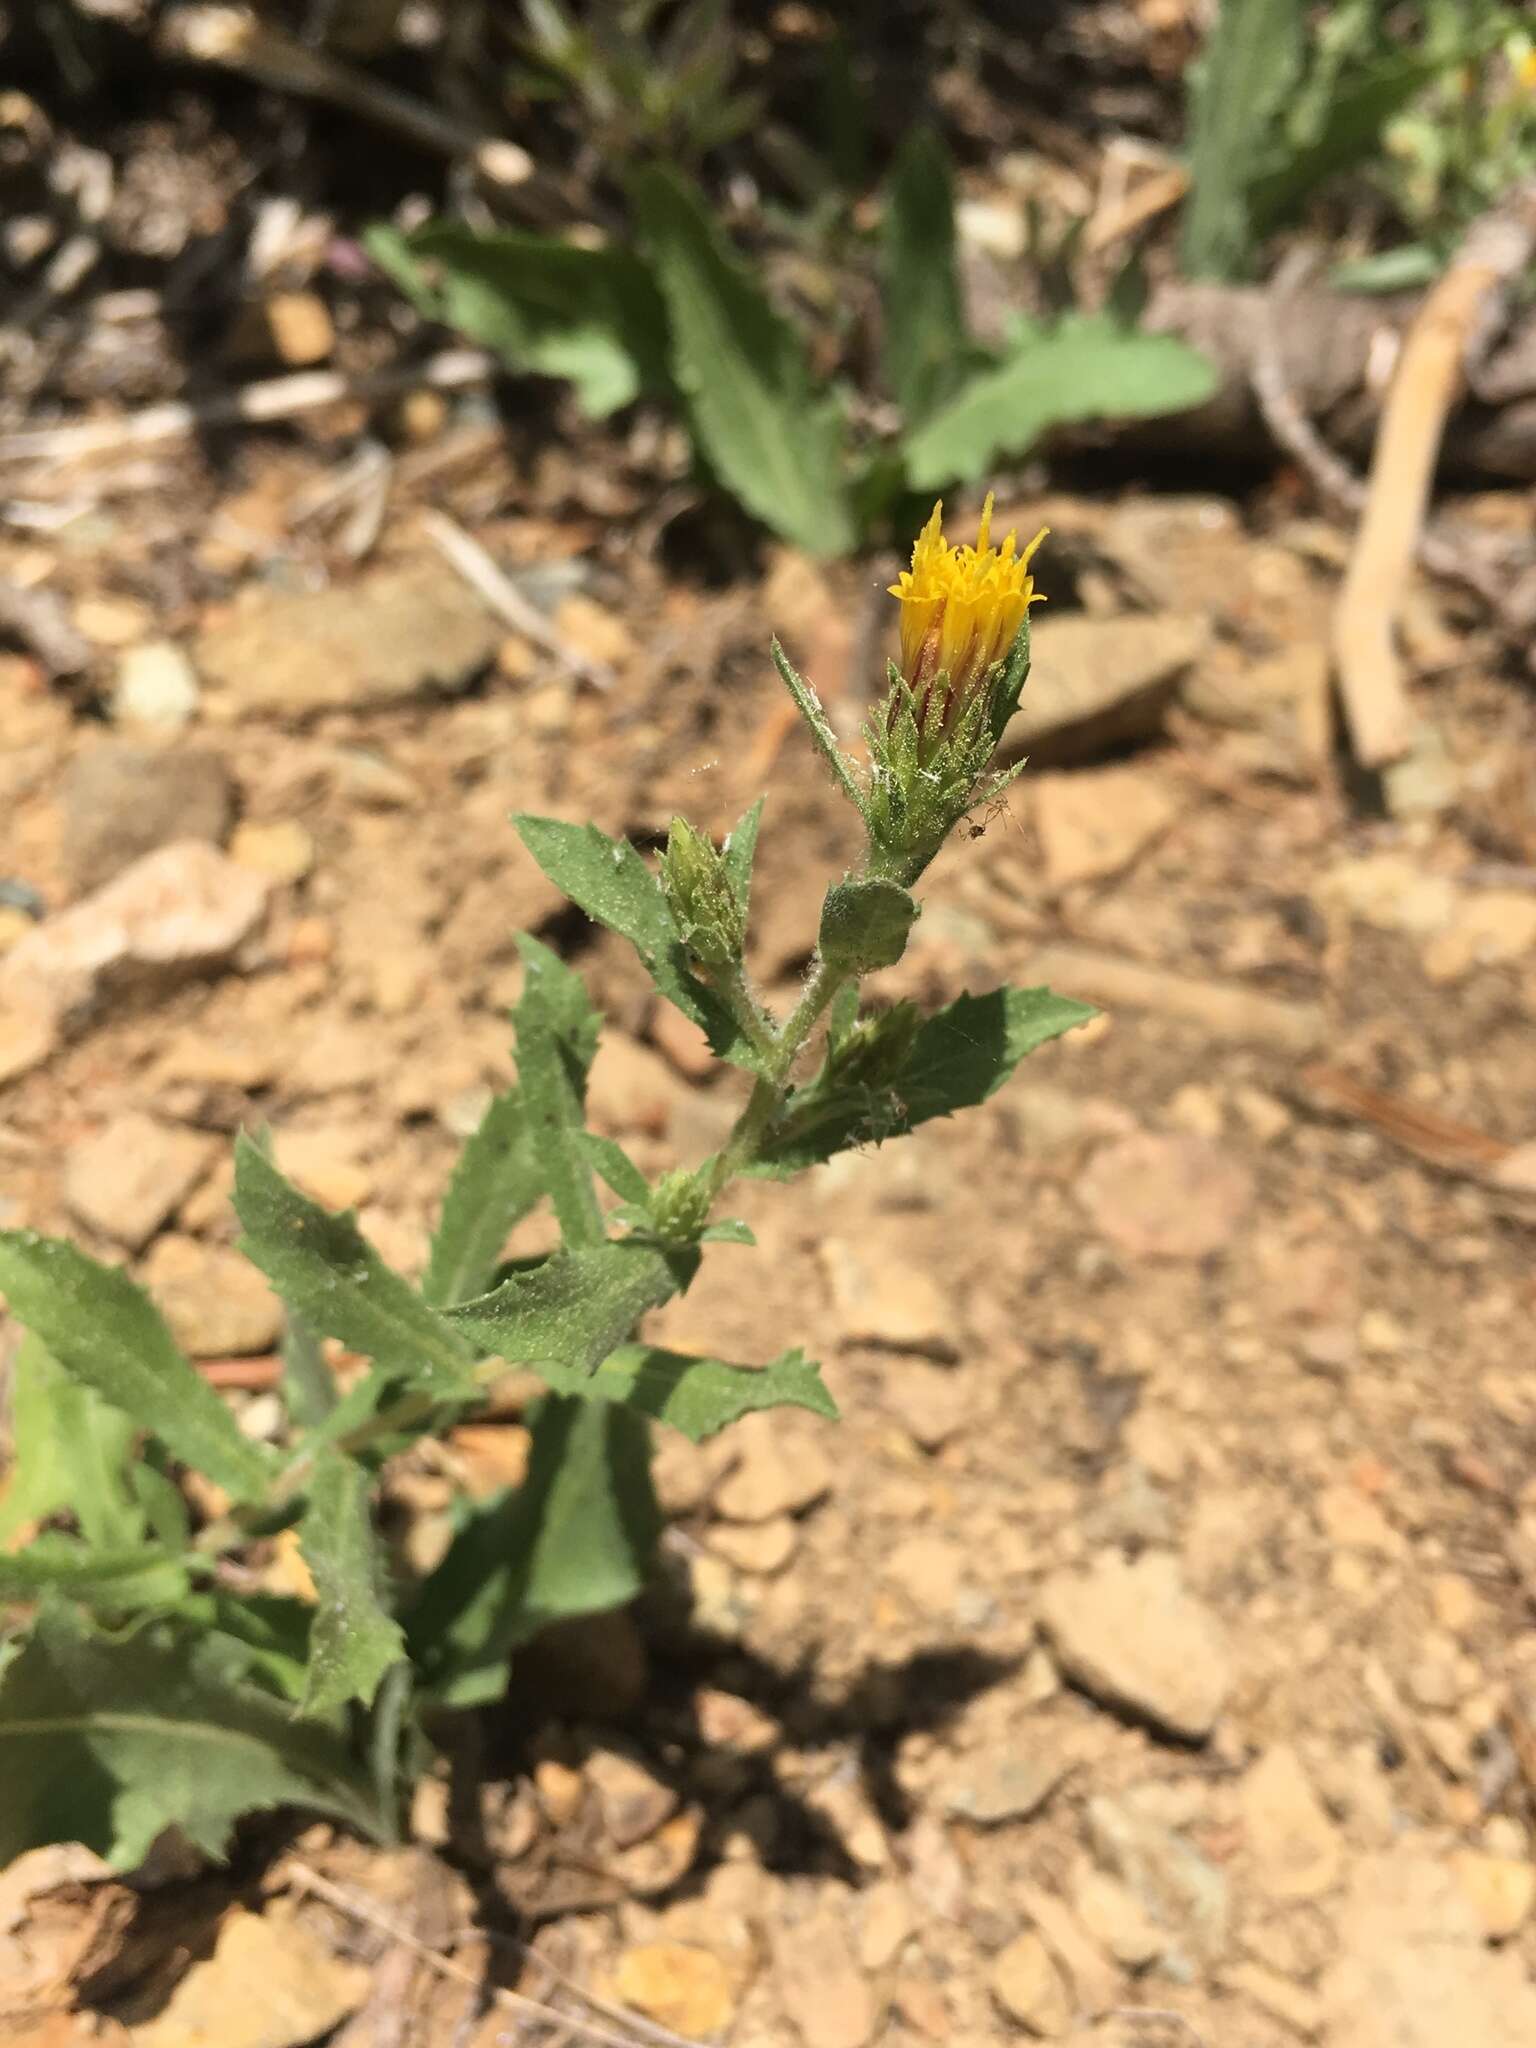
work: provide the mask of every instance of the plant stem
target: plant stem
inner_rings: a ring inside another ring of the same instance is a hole
[[[771,1040],[770,1071],[759,1078],[726,1143],[709,1165],[707,1185],[711,1201],[716,1199],[730,1181],[754,1162],[758,1145],[788,1095],[793,1066],[815,1026],[848,975],[818,960],[795,1008]]]

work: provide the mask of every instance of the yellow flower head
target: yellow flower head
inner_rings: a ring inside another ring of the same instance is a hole
[[[1011,530],[1001,548],[989,545],[994,495],[987,494],[976,546],[945,544],[940,500],[914,546],[911,566],[889,590],[900,602],[901,671],[910,688],[924,700],[939,672],[948,672],[950,688],[944,712],[964,702],[975,684],[1010,651],[1032,603],[1040,601],[1027,565],[1049,529],[1042,528],[1021,554],[1016,552],[1017,533]]]

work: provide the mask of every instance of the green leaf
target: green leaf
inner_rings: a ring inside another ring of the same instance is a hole
[[[966,329],[956,263],[953,177],[948,153],[936,130],[923,125],[910,131],[897,153],[885,188],[881,243],[883,370],[886,387],[902,407],[909,429],[951,393],[977,355]]]
[[[407,236],[387,227],[375,227],[365,239],[371,255],[427,317],[440,320],[498,353],[512,369],[571,380],[583,409],[592,417],[605,417],[646,391],[667,390],[665,308],[643,264],[629,251],[618,247],[586,248],[552,238],[507,229],[484,235],[462,225],[436,221]]]
[[[320,1340],[306,1319],[290,1308],[282,1343],[283,1397],[291,1420],[304,1430],[318,1427],[335,1409],[338,1402],[338,1389],[323,1355]]]
[[[614,1242],[561,1251],[528,1273],[513,1275],[487,1296],[446,1312],[453,1323],[477,1344],[511,1364],[562,1367],[588,1375],[628,1336],[641,1315],[677,1294],[698,1256],[681,1250],[668,1254],[643,1242]]]
[[[525,968],[522,995],[513,1012],[520,1094],[524,1105],[529,1155],[553,1206],[566,1243],[600,1243],[604,1226],[583,1141],[587,1076],[598,1040],[600,1021],[580,980],[550,949],[525,934],[516,940]]]
[[[49,1533],[36,1537],[22,1551],[0,1555],[0,1601],[32,1601],[53,1587],[79,1600],[124,1612],[150,1607],[172,1605],[187,1592],[186,1567],[168,1552],[144,1544],[125,1549],[100,1549],[67,1536]]]
[[[472,1298],[487,1288],[510,1230],[533,1208],[544,1192],[544,1181],[528,1142],[527,1118],[520,1091],[514,1088],[496,1096],[461,1152],[446,1195],[421,1288],[425,1301],[437,1307]]]
[[[1000,363],[975,377],[906,441],[908,472],[914,487],[932,488],[983,477],[1001,454],[1020,456],[1053,426],[1086,419],[1139,417],[1181,411],[1203,403],[1216,388],[1216,375],[1208,361],[1174,336],[1127,331],[1108,317],[1071,315],[1047,331],[1029,329]]]
[[[17,1350],[12,1369],[10,1409],[11,1463],[0,1505],[0,1548],[19,1532],[64,1512],[73,1516],[90,1545],[105,1549],[129,1547],[144,1536],[147,1515],[130,1478],[136,1429],[134,1421],[60,1366],[36,1335],[28,1331]]]
[[[1327,282],[1334,291],[1372,294],[1421,289],[1433,281],[1444,267],[1445,258],[1442,252],[1424,242],[1413,242],[1335,265],[1328,273]]]
[[[216,1670],[230,1682],[243,1685],[248,1681],[296,1706],[304,1694],[314,1609],[310,1603],[295,1597],[252,1593],[238,1594],[216,1587],[187,1596],[180,1604],[177,1617],[198,1635],[200,1657],[209,1673]]]
[[[530,1464],[524,1484],[470,1511],[441,1564],[423,1583],[406,1625],[411,1657],[433,1694],[447,1705],[468,1706],[494,1699],[504,1687],[508,1654],[551,1622],[622,1605],[641,1589],[662,1523],[650,1479],[650,1439],[644,1418],[614,1403],[551,1396],[533,1410]]]
[[[542,1374],[555,1391],[595,1400],[616,1402],[681,1431],[694,1442],[702,1441],[751,1411],[796,1405],[835,1421],[839,1413],[822,1380],[820,1367],[796,1348],[760,1369],[706,1357],[697,1357],[639,1343],[620,1346],[590,1377],[545,1367]]]
[[[1245,268],[1254,248],[1254,229],[1248,205],[1249,186],[1300,74],[1305,34],[1304,0],[1222,0],[1191,94],[1190,196],[1183,215],[1181,250],[1183,266],[1188,275],[1233,278]]]
[[[590,1163],[611,1190],[626,1202],[643,1206],[648,1202],[651,1191],[645,1176],[614,1139],[589,1132],[582,1132],[580,1141]]]
[[[371,1516],[371,1475],[354,1460],[329,1451],[319,1459],[308,1489],[308,1503],[300,1528],[300,1548],[315,1580],[318,1600],[311,1636],[308,1676],[299,1711],[308,1716],[326,1716],[354,1698],[369,1706],[387,1669],[404,1655],[404,1632],[385,1610],[382,1597],[384,1571]]]
[[[462,1391],[474,1360],[451,1327],[381,1260],[349,1213],[333,1214],[293,1187],[250,1138],[242,1133],[236,1142],[234,1205],[244,1231],[239,1248],[267,1275],[277,1292],[319,1331],[393,1369],[410,1386]]]
[[[287,1805],[314,1808],[374,1836],[380,1827],[368,1786],[339,1733],[295,1719],[285,1703],[217,1675],[213,1660],[164,1627],[120,1639],[98,1633],[61,1600],[46,1600],[30,1636],[0,1677],[0,1865],[33,1848],[61,1841],[82,1841],[121,1869],[138,1864],[162,1829],[175,1824],[206,1855],[221,1856],[235,1820],[244,1813]]]
[[[1270,162],[1254,170],[1246,197],[1254,238],[1261,238],[1294,219],[1307,198],[1322,185],[1380,152],[1385,129],[1406,106],[1451,65],[1443,51],[1429,54],[1398,51],[1347,79],[1329,97],[1317,133],[1301,146],[1278,142]]]
[[[14,1315],[70,1374],[159,1438],[172,1455],[205,1474],[238,1501],[259,1497],[265,1490],[273,1464],[266,1450],[242,1436],[231,1412],[182,1355],[158,1310],[122,1269],[101,1264],[68,1243],[24,1231],[0,1232],[0,1286]]]
[[[817,394],[801,337],[774,310],[719,228],[695,186],[671,170],[653,166],[637,175],[632,189],[643,241],[669,314],[674,379],[684,395],[696,441],[723,482],[764,524],[817,555],[848,552],[856,540],[843,471],[843,434],[836,407]]]
[[[903,954],[920,908],[908,891],[886,878],[871,878],[834,883],[828,890],[821,917],[818,948],[827,966],[857,976],[897,964]]]
[[[752,872],[761,818],[765,799],[760,796],[726,838],[722,850],[722,861],[736,897],[745,924],[750,912]]]
[[[580,825],[521,813],[513,821],[531,856],[541,868],[589,917],[626,938],[635,947],[661,994],[704,1029],[712,1048],[720,1056],[756,1071],[759,1059],[723,1002],[689,971],[687,956],[660,884],[630,842],[611,839],[592,824]],[[526,958],[528,942],[521,942]]]
[[[898,1039],[889,1068],[851,1082],[859,1045],[858,1031],[850,1036],[812,1083],[795,1093],[761,1145],[753,1172],[786,1175],[826,1160],[839,1151],[901,1135],[924,1122],[985,1101],[1004,1083],[1020,1061],[1041,1045],[1094,1016],[1092,1008],[1041,987],[964,996],[919,1024],[904,1047]]]

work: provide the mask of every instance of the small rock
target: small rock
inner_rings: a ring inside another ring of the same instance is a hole
[[[554,613],[553,626],[558,636],[589,661],[605,667],[621,667],[635,654],[634,636],[621,616],[581,593],[574,593],[561,600]]]
[[[211,1163],[213,1148],[207,1136],[161,1122],[134,1110],[114,1118],[93,1137],[72,1146],[65,1160],[64,1198],[72,1213],[92,1230],[133,1251],[140,1250],[197,1184]]]
[[[677,1809],[679,1801],[677,1789],[661,1780],[639,1752],[631,1748],[611,1745],[594,1750],[586,1760],[585,1775],[595,1788],[608,1836],[622,1850],[650,1838]]]
[[[955,1358],[955,1309],[926,1271],[908,1261],[892,1259],[875,1265],[864,1248],[842,1239],[828,1238],[819,1247],[846,1340],[943,1359]]]
[[[307,291],[274,292],[263,304],[262,314],[273,352],[282,363],[294,369],[327,361],[335,346],[335,331],[327,305],[316,293]]]
[[[1293,1747],[1277,1743],[1246,1773],[1238,1795],[1242,1825],[1257,1884],[1270,1897],[1286,1900],[1316,1899],[1330,1891],[1339,1880],[1344,1863],[1341,1836],[1317,1796]]]
[[[1084,1860],[1073,1874],[1073,1904],[1086,1929],[1122,1966],[1138,1971],[1156,1960],[1167,1946],[1167,1936],[1126,1884]]]
[[[1112,875],[1129,865],[1141,851],[1169,827],[1177,815],[1177,805],[1170,791],[1149,770],[1117,767],[1069,774],[1045,774],[1031,782],[1034,822],[1044,856],[1046,884],[1053,889]]]
[[[892,1361],[882,1376],[882,1400],[913,1441],[925,1450],[936,1450],[962,1430],[975,1404],[975,1393],[969,1381],[953,1370],[915,1361]]]
[[[195,748],[157,749],[111,741],[74,756],[61,779],[62,851],[72,879],[80,889],[95,889],[143,856],[174,841],[199,840],[221,845],[229,830],[233,799],[230,777],[218,755]]]
[[[755,1523],[806,1510],[830,1492],[835,1474],[825,1452],[813,1441],[803,1439],[791,1445],[780,1428],[775,1431],[773,1416],[749,1416],[737,1425],[733,1438],[739,1452],[737,1462],[714,1492],[714,1507],[719,1515],[730,1521]]]
[[[991,1990],[1005,2013],[1035,2036],[1054,2039],[1066,2035],[1073,2022],[1073,2012],[1067,1989],[1043,1940],[1031,1929],[1015,1937],[996,1957],[991,1976]]]
[[[712,1479],[710,1463],[706,1452],[677,1431],[668,1430],[661,1433],[656,1443],[652,1464],[652,1481],[660,1508],[669,1520],[692,1514],[703,1506],[708,1497]]]
[[[862,1892],[862,1907],[858,1941],[858,1962],[867,1973],[876,1974],[888,1968],[917,1927],[913,1903],[905,1887],[894,1879],[881,1879]]]
[[[680,1084],[666,1062],[655,1051],[616,1030],[604,1030],[589,1075],[587,1095],[588,1112],[593,1127],[610,1136],[639,1131],[658,1138],[666,1135]]]
[[[1028,1818],[1040,1809],[1073,1766],[1076,1757],[1057,1740],[1033,1734],[1027,1721],[1020,1730],[1016,1749],[996,1750],[960,1760],[947,1791],[946,1802],[949,1812],[987,1827]]]
[[[1203,654],[1211,639],[1210,621],[1203,616],[1168,613],[1118,618],[1064,616],[1053,621],[1049,634],[1043,634],[1020,708],[1005,734],[1004,746],[1010,759],[1023,753],[1040,766],[1083,760],[1159,731],[1182,674]]]
[[[192,1963],[154,2015],[135,2024],[132,2039],[145,2048],[196,2048],[215,2040],[223,2048],[281,2048],[326,2037],[366,1998],[371,1976],[366,1964],[339,1955],[301,1916],[294,1899],[282,1897],[268,1900],[260,1914],[236,1903],[219,1921],[213,1948]]]
[[[1383,852],[1339,862],[1324,875],[1313,893],[1322,908],[1343,911],[1354,919],[1382,929],[1424,938],[1449,927],[1455,919],[1458,899],[1455,885],[1447,876],[1427,871],[1419,860],[1401,853]]]
[[[1248,1961],[1231,1965],[1224,1969],[1221,1981],[1225,1988],[1247,1999],[1305,2040],[1311,2040],[1321,2033],[1326,2018],[1321,2000],[1316,1993],[1260,1963]]]
[[[542,1757],[534,1766],[533,1781],[538,1800],[550,1825],[557,1829],[567,1827],[580,1811],[585,1797],[585,1779],[580,1771],[554,1757]]]
[[[1515,961],[1536,947],[1536,898],[1529,893],[1510,890],[1487,890],[1468,895],[1459,902],[1451,928],[1430,937],[1420,954],[1426,975],[1433,982],[1444,984],[1459,981],[1478,968]]]
[[[1390,1524],[1378,1503],[1352,1485],[1338,1484],[1321,1489],[1316,1502],[1316,1514],[1323,1534],[1335,1545],[1343,1549],[1369,1551],[1389,1556],[1402,1554],[1406,1547],[1405,1538]]]
[[[1200,1259],[1225,1247],[1241,1227],[1254,1196],[1253,1176],[1247,1167],[1214,1144],[1191,1135],[1145,1133],[1127,1137],[1098,1149],[1077,1181],[1075,1190],[1097,1229],[1119,1250],[1133,1257]]]
[[[1464,1637],[1473,1632],[1485,1613],[1484,1605],[1471,1581],[1457,1573],[1443,1572],[1434,1575],[1429,1588],[1431,1602],[1438,1624],[1454,1635]]]
[[[243,822],[233,834],[229,847],[230,857],[240,864],[253,869],[280,885],[292,884],[304,878],[312,870],[315,854],[314,843],[308,831],[295,820],[278,820],[269,822]]]
[[[796,1522],[786,1513],[761,1522],[713,1524],[705,1535],[709,1547],[741,1571],[766,1576],[775,1575],[788,1564],[797,1546]]]
[[[153,611],[137,600],[120,596],[105,595],[84,597],[74,606],[73,617],[76,628],[99,647],[121,649],[143,640],[149,635],[153,622]]]
[[[368,1199],[375,1186],[374,1172],[359,1159],[367,1140],[364,1134],[349,1125],[279,1130],[273,1140],[274,1159],[280,1170],[314,1200],[329,1210],[352,1209]]]
[[[729,1973],[723,1961],[707,1950],[677,1942],[654,1942],[631,1950],[621,1958],[612,1980],[615,1998],[659,2024],[689,2039],[701,2040],[717,2035],[733,2018],[735,2007]]]
[[[1162,1950],[1163,1967],[1186,1982],[1202,1967],[1217,1961],[1227,1947],[1230,1909],[1228,1883],[1221,1870],[1160,1820],[1138,1810],[1132,1800],[1100,1797],[1089,1800],[1086,1815],[1093,1851],[1110,1874],[1122,1880],[1165,1935]]]
[[[282,718],[459,693],[494,659],[501,628],[462,579],[443,562],[425,557],[408,565],[378,568],[337,589],[297,593],[257,587],[249,601],[203,631],[195,649],[198,667],[225,716],[268,715]]]
[[[773,1930],[779,1992],[785,2011],[808,2048],[862,2048],[874,2033],[878,2015],[871,1988],[855,1963],[841,1915],[829,1904],[822,1904],[796,1926],[782,1922]]]
[[[940,1619],[953,1618],[964,1588],[968,1556],[958,1544],[942,1536],[915,1534],[899,1541],[882,1564],[882,1576],[902,1591],[915,1610],[924,1615]]]
[[[177,1342],[193,1358],[248,1356],[270,1352],[280,1341],[284,1327],[284,1307],[257,1268],[233,1250],[170,1234],[156,1240],[141,1276],[170,1325]]]
[[[1451,1855],[1451,1866],[1462,1889],[1471,1902],[1486,1936],[1497,1943],[1508,1939],[1525,1923],[1536,1900],[1536,1867],[1526,1860],[1459,1849]]]
[[[694,1695],[694,1711],[701,1740],[710,1748],[726,1750],[737,1756],[754,1756],[770,1752],[781,1740],[781,1732],[776,1722],[745,1698],[713,1688],[703,1687]]]
[[[658,1001],[653,1008],[649,1026],[650,1034],[659,1049],[685,1079],[699,1082],[708,1081],[717,1075],[720,1064],[710,1047],[703,1029],[668,1002]]]
[[[126,649],[119,658],[111,700],[111,715],[116,724],[156,728],[169,733],[183,729],[195,716],[201,699],[197,672],[186,653],[171,642],[151,641]]]
[[[1059,1664],[1067,1677],[1100,1700],[1186,1740],[1204,1741],[1216,1723],[1232,1680],[1228,1652],[1214,1615],[1184,1588],[1176,1559],[1168,1553],[1149,1552],[1131,1564],[1112,1554],[1098,1561],[1088,1573],[1057,1573],[1041,1591],[1041,1617]]]
[[[156,994],[185,976],[224,964],[259,922],[266,903],[266,884],[200,841],[183,840],[138,859],[107,886],[32,930],[0,960],[0,1080],[47,1056],[62,1039],[83,1030],[106,1000],[121,993]]]

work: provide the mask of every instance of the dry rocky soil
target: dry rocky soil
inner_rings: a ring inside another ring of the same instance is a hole
[[[1536,709],[1472,631],[1420,592],[1408,625],[1418,687],[1442,747],[1383,815],[1336,772],[1322,647],[1338,537],[1281,512],[1132,490],[1007,508],[1049,521],[1025,780],[945,852],[908,957],[882,986],[923,1000],[1046,978],[1104,1015],[1034,1058],[987,1108],[740,1199],[761,1249],[721,1248],[657,1330],[732,1358],[766,1358],[797,1342],[822,1359],[844,1420],[756,1416],[704,1449],[664,1443],[665,1580],[632,1616],[569,1632],[527,1661],[454,1782],[423,1786],[408,1850],[375,1851],[302,1820],[244,1831],[229,1870],[152,1869],[128,1887],[54,1851],[0,1875],[0,2041],[245,2048],[697,2039],[743,2048],[985,2048],[1034,2036],[1094,2048],[1524,2048],[1536,2039],[1536,1374],[1533,1369],[1536,1056]],[[880,564],[828,573],[785,554],[722,581],[663,553],[620,478],[511,474],[483,427],[426,421],[369,558],[351,563],[299,509],[329,460],[324,441],[245,448],[4,553],[9,575],[58,592],[93,652],[85,683],[58,686],[28,654],[0,655],[0,867],[41,899],[0,909],[0,1215],[131,1263],[254,1433],[277,1431],[275,1302],[233,1253],[228,1138],[264,1121],[289,1172],[414,1269],[458,1140],[507,1078],[518,929],[541,932],[581,968],[612,1021],[593,1079],[594,1118],[649,1168],[707,1152],[737,1101],[616,943],[567,910],[520,850],[508,814],[542,809],[654,841],[678,807],[718,832],[766,785],[755,962],[769,988],[793,993],[826,881],[852,854],[847,818],[781,706],[765,643],[776,626],[852,732],[884,642]],[[450,1487],[503,1484],[525,1448],[514,1388],[493,1416],[388,1476],[399,1569],[418,1572],[441,1550]],[[429,496],[471,527],[605,689],[506,630],[440,557],[413,515]],[[282,1549],[255,1563],[270,1585],[293,1582]],[[563,2008],[566,2033],[508,1992]]]

